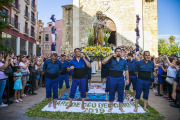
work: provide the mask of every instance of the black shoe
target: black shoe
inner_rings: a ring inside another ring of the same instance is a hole
[[[167,98],[167,100],[170,100],[170,98]]]
[[[174,102],[174,100],[169,100],[169,102]]]
[[[155,87],[151,86],[150,85],[150,89],[153,89]]]

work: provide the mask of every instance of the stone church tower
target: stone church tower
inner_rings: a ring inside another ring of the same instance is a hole
[[[140,34],[139,44],[141,49],[150,51],[152,55],[158,56],[158,39],[157,16],[157,0],[73,0],[73,4],[69,5],[62,6],[63,10],[63,28],[62,47],[62,51],[67,53],[72,52],[74,48],[87,46],[86,45],[88,39],[87,34],[87,29],[93,28],[93,24],[96,18],[96,11],[102,11],[107,17],[107,26],[112,32],[109,42],[117,45],[118,46],[124,45],[127,46],[134,46],[135,48],[136,36],[135,28],[136,26],[136,15],[138,14],[140,18],[139,28]]]

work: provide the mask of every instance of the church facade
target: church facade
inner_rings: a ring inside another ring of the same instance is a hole
[[[109,42],[118,46],[123,46],[121,45],[130,46],[135,46],[136,40],[136,34],[135,30],[136,26],[136,15],[138,14],[140,18],[139,27],[140,35],[139,44],[141,49],[150,51],[152,55],[158,56],[158,37],[157,16],[157,0],[73,0],[73,4],[69,5],[62,6],[63,12],[63,19],[62,48],[62,52],[70,53],[74,48],[81,47],[86,47],[88,39],[87,34],[87,29],[93,28],[93,24],[96,19],[96,15],[97,11],[101,11],[107,18],[107,26],[112,32]]]

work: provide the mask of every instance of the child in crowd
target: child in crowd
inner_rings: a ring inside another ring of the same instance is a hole
[[[155,87],[154,92],[157,93],[158,87],[158,68],[155,68],[155,70],[154,81]]]
[[[14,94],[15,98],[15,101],[16,103],[24,101],[20,99],[20,92],[22,88],[22,82],[21,78],[22,80],[21,67],[20,66],[16,66],[15,68],[15,72],[13,74],[14,77],[13,78],[14,82],[15,81],[13,90],[14,88],[15,91],[15,96]]]

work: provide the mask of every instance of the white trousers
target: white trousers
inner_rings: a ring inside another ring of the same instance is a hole
[[[136,27],[140,26],[139,25],[139,23],[136,23]]]
[[[140,37],[141,36],[136,36],[136,42],[138,42],[138,41]]]
[[[52,38],[52,42],[55,42],[55,34],[51,34]]]

